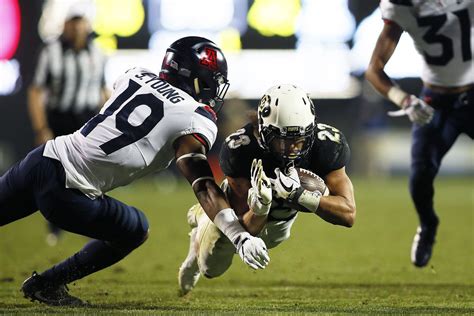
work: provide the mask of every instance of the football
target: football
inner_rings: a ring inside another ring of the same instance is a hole
[[[317,191],[321,192],[322,195],[328,195],[329,192],[325,183],[323,179],[313,172],[309,170],[301,168],[296,168],[300,181],[302,187],[305,189],[309,191]]]
[[[329,195],[329,190],[325,184],[323,179],[313,172],[309,170],[301,168],[296,168],[300,181],[302,187],[306,190],[314,192],[315,191],[319,191],[323,196]],[[285,218],[291,215],[294,210],[302,212],[309,212],[304,207],[295,202],[290,202],[285,200],[279,199],[273,199],[278,205],[280,207],[274,207],[272,211],[272,216],[279,218]]]

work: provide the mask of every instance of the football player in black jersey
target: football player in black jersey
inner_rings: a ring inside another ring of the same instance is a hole
[[[231,205],[250,234],[263,238],[268,249],[275,247],[290,236],[290,229],[300,211],[315,213],[327,222],[348,227],[353,225],[356,211],[353,186],[344,169],[350,158],[350,150],[343,134],[335,128],[317,121],[314,104],[305,92],[292,85],[279,85],[269,89],[260,101],[257,113],[249,124],[227,137],[220,153],[220,165],[226,177],[222,185]],[[179,282],[181,293],[185,294],[194,288],[201,274],[209,278],[220,276],[230,267],[236,249],[232,244],[205,215],[198,203],[188,211],[188,222],[191,226],[189,254],[179,269]],[[295,167],[309,170],[322,178],[323,187],[319,190],[309,191],[303,189]],[[254,269],[262,268],[254,265]]]

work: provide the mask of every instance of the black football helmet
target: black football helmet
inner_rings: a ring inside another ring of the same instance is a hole
[[[227,78],[227,62],[220,48],[214,43],[206,38],[194,36],[179,39],[170,45],[166,52],[160,73],[160,78],[165,80],[189,94],[197,101],[211,106],[215,112],[219,111],[222,105],[229,86]]]

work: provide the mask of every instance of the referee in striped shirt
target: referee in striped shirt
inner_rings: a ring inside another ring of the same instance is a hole
[[[47,44],[40,52],[33,80],[28,92],[28,106],[36,143],[41,144],[54,137],[72,133],[81,128],[84,123],[97,113],[109,95],[105,87],[104,72],[105,57],[90,39],[91,28],[89,22],[83,13],[78,11],[69,11],[66,19],[62,35],[56,40]]]
[[[28,91],[28,107],[37,146],[55,137],[73,133],[80,128],[92,117],[97,113],[109,95],[105,87],[104,74],[105,57],[93,43],[90,38],[91,29],[89,22],[83,12],[72,9],[67,14],[63,32],[59,39],[47,44],[40,52],[33,81]],[[53,246],[57,243],[61,230],[49,222],[49,233],[46,240],[49,245]]]

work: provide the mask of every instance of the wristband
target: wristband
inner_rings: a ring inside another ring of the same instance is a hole
[[[389,90],[387,94],[388,99],[397,105],[402,108],[404,107],[404,101],[409,95],[398,87],[396,86],[392,86]]]
[[[321,197],[321,193],[318,191],[311,191],[305,190],[303,189],[298,191],[295,196],[295,199],[297,203],[305,208],[310,212],[315,213],[318,209]],[[324,193],[329,192],[327,189]]]
[[[218,212],[215,217],[213,222],[225,236],[231,240],[235,246],[238,242],[238,238],[241,234],[247,232],[240,223],[233,209],[229,208],[225,208]]]

